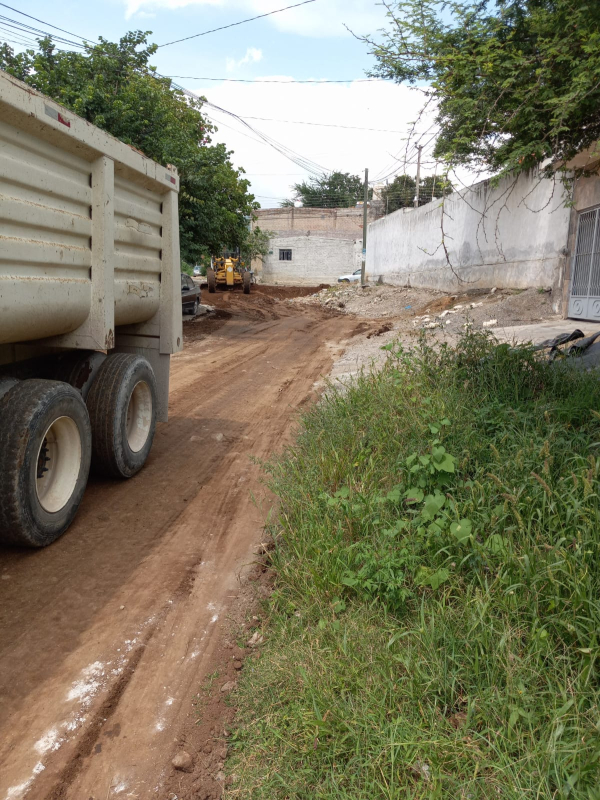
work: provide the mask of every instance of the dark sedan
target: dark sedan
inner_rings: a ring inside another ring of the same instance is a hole
[[[199,285],[195,283],[191,277],[185,273],[181,272],[182,309],[184,313],[189,313],[196,315],[198,311],[201,300],[201,290]]]

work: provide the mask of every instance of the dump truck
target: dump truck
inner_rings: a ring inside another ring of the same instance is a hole
[[[207,270],[207,280],[208,288],[210,293],[215,293],[217,289],[234,289],[237,287],[242,288],[245,294],[249,294],[252,281],[252,274],[250,270],[245,269],[239,258],[230,257],[215,259],[211,268]]]
[[[182,348],[182,324],[178,212],[179,179],[175,168],[162,166],[0,70],[0,543],[41,547],[55,541],[71,525],[83,497],[90,468],[113,478],[130,478],[142,468],[150,451],[157,421],[167,421],[170,356]]]

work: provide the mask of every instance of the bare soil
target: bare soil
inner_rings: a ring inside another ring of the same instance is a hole
[[[468,324],[477,329],[486,329],[501,335],[504,328],[547,320],[559,320],[552,307],[553,297],[550,291],[534,289],[519,290],[515,289],[474,289],[455,294],[444,293],[439,291],[381,285],[369,286],[364,289],[357,285],[342,284],[318,292],[313,295],[289,300],[294,305],[318,305],[339,314],[368,320],[370,327],[377,319],[379,323],[367,336],[354,338],[332,368],[331,379],[343,381],[361,371],[379,363],[387,356],[380,348],[399,337],[405,346],[410,347],[422,330],[426,330],[437,341],[455,341]]]
[[[402,329],[409,329],[426,324],[425,317],[431,322],[444,320],[444,326],[449,322],[453,330],[462,326],[468,320],[476,327],[482,327],[484,321],[496,320],[496,327],[525,324],[556,317],[552,307],[552,293],[548,290],[530,288],[525,290],[511,289],[474,289],[456,294],[443,293],[439,291],[382,285],[369,286],[364,289],[357,285],[346,285],[342,284],[293,301],[297,304],[317,304],[337,310],[342,313],[374,318],[385,318],[395,320]]]
[[[269,575],[256,553],[273,500],[263,483],[260,461],[281,450],[290,437],[298,410],[317,396],[315,386],[341,351],[343,339],[378,327],[317,306],[290,305],[283,287],[253,287],[252,294],[226,293],[202,297],[216,306],[216,313],[184,323],[185,350],[172,359],[169,423],[160,425],[147,466],[129,482],[91,480],[75,524],[57,543],[41,551],[0,549],[0,800],[107,800],[112,797],[211,800],[220,796],[226,727],[232,714],[227,698],[245,655],[261,652],[247,643],[259,622],[256,603],[269,591]],[[174,768],[171,762],[183,750],[192,758],[188,771]]]

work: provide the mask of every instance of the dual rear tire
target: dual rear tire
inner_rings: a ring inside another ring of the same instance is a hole
[[[142,357],[119,352],[107,358],[101,367],[88,395],[87,404],[91,423],[93,442],[92,465],[96,471],[108,477],[129,478],[136,474],[143,466],[151,450],[156,424],[156,402],[157,392],[155,376],[149,362]]]
[[[0,397],[0,543],[40,547],[54,542],[71,524],[81,503],[91,465],[99,472],[111,477],[130,478],[141,469],[151,449],[156,423],[156,380],[148,360],[136,355],[117,353],[105,358],[98,370],[87,396],[87,407],[80,391],[63,381],[35,379],[18,382]]]

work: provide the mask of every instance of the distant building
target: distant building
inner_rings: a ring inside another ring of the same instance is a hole
[[[363,204],[358,207],[330,209],[296,207],[257,210],[253,226],[275,233],[270,242],[270,250],[263,262],[256,260],[253,265],[256,275],[266,283],[317,285],[321,283],[334,283],[340,275],[352,272],[361,266],[363,224]],[[368,208],[368,222],[374,221],[378,216],[374,209]]]

